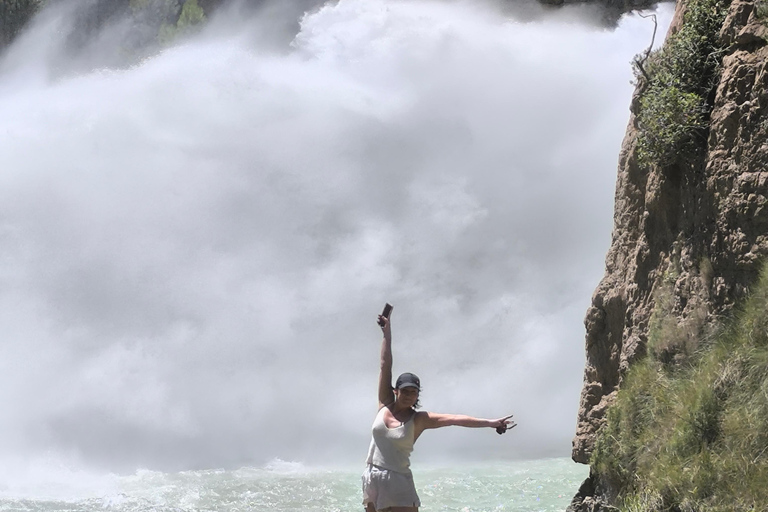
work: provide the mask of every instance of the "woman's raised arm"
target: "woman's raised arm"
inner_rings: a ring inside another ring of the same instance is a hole
[[[380,367],[378,391],[378,395],[379,409],[384,406],[392,403],[395,399],[392,384],[392,366],[391,335],[390,320],[379,314],[378,321],[383,333],[380,358]]]

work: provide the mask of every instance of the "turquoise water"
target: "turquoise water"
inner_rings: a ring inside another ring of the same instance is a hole
[[[216,470],[169,473],[143,471],[131,476],[101,478],[90,486],[70,480],[66,486],[60,482],[15,489],[7,488],[0,490],[0,510],[29,511],[61,511],[170,512],[203,511],[336,512],[362,511],[360,484],[362,468],[334,469],[309,468],[297,463],[276,461],[263,468],[244,468],[232,471]],[[421,512],[467,512],[506,511],[528,512],[564,511],[581,482],[587,475],[589,469],[564,458],[541,460],[415,468],[414,475],[422,502]]]

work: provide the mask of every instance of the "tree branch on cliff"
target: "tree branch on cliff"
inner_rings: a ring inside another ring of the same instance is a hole
[[[644,64],[650,55],[655,41],[655,37],[657,30],[658,25],[657,20],[656,14],[650,13],[652,14],[644,15],[642,13],[638,13],[639,16],[643,18],[652,18],[654,24],[654,28],[651,41],[643,56],[637,55],[635,58],[635,64],[646,80],[651,80],[644,68]]]

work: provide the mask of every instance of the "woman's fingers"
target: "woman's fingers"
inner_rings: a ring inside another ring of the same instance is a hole
[[[515,427],[516,423],[510,420],[514,415],[510,415],[503,418],[496,420],[498,423],[496,430],[498,434],[503,434],[508,430]]]

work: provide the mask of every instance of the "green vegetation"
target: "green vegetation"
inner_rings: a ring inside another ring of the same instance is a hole
[[[630,369],[613,405],[609,410],[605,427],[600,431],[591,464],[601,479],[620,492],[619,509],[628,512],[652,511],[699,512],[755,512],[768,510],[768,265],[746,301],[734,318],[708,337],[701,337],[687,358],[675,364],[662,361],[649,349],[649,355]],[[657,304],[657,320],[651,328],[658,344],[666,335],[679,336],[668,320],[662,320],[666,306]]]
[[[157,29],[157,41],[163,45],[171,43],[176,39],[192,33],[200,27],[206,20],[205,13],[196,0],[130,0],[129,7],[135,19],[143,20]]]
[[[755,11],[756,15],[759,19],[764,20],[768,17],[768,0],[757,0],[755,4]]]
[[[178,19],[175,24],[163,24],[160,28],[158,38],[160,42],[166,44],[181,36],[187,35],[192,33],[198,29],[206,19],[203,9],[198,5],[197,0],[186,0],[183,5]]]
[[[683,23],[679,31],[669,37],[662,48],[646,58],[639,56],[634,61],[637,79],[645,81],[645,87],[640,99],[637,113],[638,135],[638,160],[641,165],[657,164],[664,165],[687,159],[696,154],[704,147],[706,128],[711,107],[709,97],[719,72],[723,51],[718,42],[718,35],[731,0],[689,0],[686,4]]]
[[[665,273],[654,293],[654,299],[655,307],[649,323],[649,331],[647,347],[649,352],[654,359],[667,366],[678,366],[695,354],[704,330],[707,315],[706,308],[703,304],[689,312],[686,318],[680,322],[673,313],[675,297],[674,292],[674,284],[679,274],[679,269],[676,269],[677,263],[673,263],[671,270]],[[712,267],[708,259],[703,259],[700,265],[699,274],[706,282],[711,280]]]

